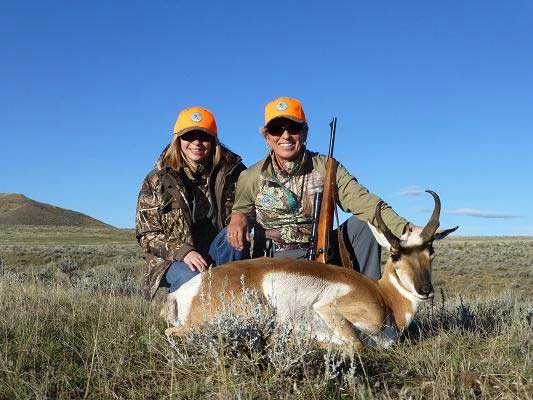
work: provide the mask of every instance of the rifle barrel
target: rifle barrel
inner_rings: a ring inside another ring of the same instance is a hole
[[[334,144],[335,138],[336,126],[337,122],[337,118],[335,117],[333,117],[333,118],[329,125],[330,125],[330,140],[328,156],[330,159],[333,155]]]

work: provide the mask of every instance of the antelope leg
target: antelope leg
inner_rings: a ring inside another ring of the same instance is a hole
[[[175,326],[173,327],[167,328],[165,331],[165,335],[168,337],[177,336],[181,336],[185,334],[186,333],[183,327],[179,326]]]
[[[332,331],[335,336],[330,339],[336,338],[345,343],[353,347],[356,352],[363,352],[363,345],[356,330],[354,328],[351,322],[342,315],[336,311],[330,305],[315,308],[315,311],[327,326]]]

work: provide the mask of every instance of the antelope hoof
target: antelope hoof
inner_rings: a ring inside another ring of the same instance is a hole
[[[169,338],[175,336],[181,336],[183,333],[181,327],[170,327],[165,330],[165,335]]]

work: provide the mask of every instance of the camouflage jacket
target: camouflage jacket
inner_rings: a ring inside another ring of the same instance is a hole
[[[205,256],[203,249],[207,249],[214,235],[225,226],[233,205],[236,183],[239,175],[245,168],[240,157],[224,148],[222,162],[207,176],[207,191],[211,208],[203,220],[198,221],[198,212],[193,211],[196,205],[195,194],[199,192],[192,181],[183,173],[162,165],[160,159],[153,170],[147,175],[142,184],[137,203],[136,220],[136,238],[145,253],[146,266],[141,290],[144,297],[150,300],[154,296],[167,269],[173,261],[181,261],[189,251],[196,250]],[[208,235],[206,229],[211,229]]]
[[[326,169],[327,156],[305,150],[301,159],[289,165],[289,173],[283,173],[272,161],[270,154],[264,159],[249,168],[240,175],[237,185],[235,201],[232,212],[241,212],[246,214],[264,228],[276,230],[280,242],[289,243],[309,243],[312,226],[312,208],[314,189],[322,185]],[[368,221],[373,218],[376,205],[381,199],[372,194],[353,177],[348,172],[342,165],[338,164],[336,183],[338,188],[339,204],[343,211],[351,213],[363,221]],[[401,236],[408,221],[397,215],[390,206],[385,205],[382,212],[383,219],[395,235]]]

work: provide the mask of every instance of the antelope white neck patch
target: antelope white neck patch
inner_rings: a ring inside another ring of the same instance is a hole
[[[416,312],[419,301],[419,299],[412,293],[402,286],[395,275],[396,274],[389,274],[389,281],[399,293],[411,303],[411,310],[406,310],[407,312],[411,312],[412,315]]]

